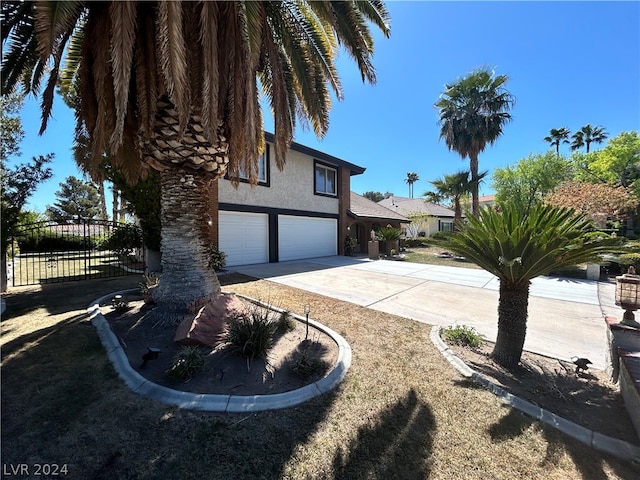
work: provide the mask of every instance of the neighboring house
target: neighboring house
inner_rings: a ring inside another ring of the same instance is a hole
[[[376,227],[392,226],[398,228],[402,228],[402,224],[407,224],[412,221],[396,211],[391,210],[358,194],[351,192],[350,200],[351,205],[347,215],[353,220],[348,227],[349,235],[356,240],[356,246],[353,253],[368,253],[368,241],[371,240],[371,231]]]
[[[390,195],[377,203],[380,205],[398,213],[413,221],[410,227],[404,227],[405,233],[408,237],[425,236],[429,236],[438,231],[453,231],[454,215],[454,211],[439,205],[427,202],[420,198],[415,199]]]
[[[492,194],[491,195],[487,195],[479,196],[478,201],[479,199],[479,206],[482,207],[490,206],[490,207],[495,205],[495,196],[496,195]]]
[[[218,211],[218,216],[207,219],[213,241],[227,256],[227,266],[273,262],[344,254],[344,241],[354,220],[348,213],[351,206],[350,177],[364,173],[364,168],[327,154],[293,142],[286,156],[286,165],[283,171],[278,170],[272,157],[273,135],[265,132],[266,150],[260,160],[259,183],[252,188],[246,180],[241,179],[236,190],[229,179],[223,178],[213,183],[210,198],[213,211]]]

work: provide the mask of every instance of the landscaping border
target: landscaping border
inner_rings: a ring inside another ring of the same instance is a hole
[[[308,324],[331,337],[338,347],[338,357],[334,366],[327,376],[313,383],[292,391],[268,395],[241,396],[237,395],[203,394],[179,391],[153,383],[138,373],[130,364],[127,356],[120,343],[100,309],[100,304],[107,302],[116,295],[135,293],[138,289],[129,289],[108,294],[92,302],[87,311],[90,321],[95,327],[101,342],[118,375],[133,392],[148,398],[184,409],[202,411],[232,413],[241,413],[280,409],[296,406],[310,399],[328,392],[336,387],[344,378],[351,364],[352,358],[351,347],[343,337],[328,327],[310,319]],[[235,294],[272,310],[282,313],[281,309],[271,306],[263,302],[240,294]],[[296,320],[306,322],[306,318],[290,313]]]
[[[430,336],[431,341],[454,368],[462,375],[473,380],[494,394],[504,403],[520,411],[533,418],[553,427],[565,434],[595,449],[623,460],[629,461],[636,465],[640,465],[640,448],[628,442],[603,435],[586,428],[539,407],[525,400],[513,395],[498,385],[469,367],[444,343],[440,336],[441,326],[434,326],[431,331]]]

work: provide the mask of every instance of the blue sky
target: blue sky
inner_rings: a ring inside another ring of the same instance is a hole
[[[374,63],[377,73],[376,85],[363,84],[356,67],[345,53],[337,61],[346,99],[332,103],[329,131],[323,140],[317,139],[312,131],[297,130],[295,141],[364,167],[365,174],[352,177],[352,190],[358,193],[374,190],[408,197],[408,187],[404,181],[408,172],[417,172],[421,180],[413,187],[416,195],[431,188],[429,181],[468,167],[468,162],[449,150],[439,138],[438,116],[434,105],[445,86],[479,67],[488,67],[511,78],[506,87],[516,98],[512,121],[494,146],[489,146],[479,157],[480,170],[490,170],[512,164],[532,153],[543,153],[550,147],[543,140],[551,128],[568,127],[573,133],[587,123],[603,126],[612,138],[624,131],[640,130],[640,2],[426,2],[392,1],[387,3],[391,16],[391,38],[386,39],[376,32]],[[56,102],[48,130],[42,137],[37,135],[40,123],[38,102],[30,99],[21,113],[26,136],[22,146],[22,160],[55,151],[54,178],[39,187],[27,207],[40,212],[54,202],[58,184],[70,175],[80,176],[71,157],[74,116],[60,100]],[[265,111],[265,130],[272,131],[272,121]],[[490,181],[481,186],[481,194],[491,194]]]

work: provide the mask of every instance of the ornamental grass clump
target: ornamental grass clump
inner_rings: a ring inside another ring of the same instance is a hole
[[[191,379],[193,375],[203,368],[205,363],[205,355],[201,348],[196,346],[184,346],[177,353],[170,368],[166,372],[169,377],[175,381],[187,381]]]
[[[273,322],[267,309],[257,309],[245,314],[239,315],[230,319],[222,339],[223,343],[232,351],[236,352],[249,359],[261,357],[265,357],[273,343],[273,337],[278,328],[278,322]]]

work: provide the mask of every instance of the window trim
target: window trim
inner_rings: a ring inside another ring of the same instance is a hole
[[[437,231],[450,233],[455,231],[455,222],[454,220],[448,221],[440,220],[439,223],[439,230]],[[442,227],[446,226],[450,226],[451,229],[445,229]]]
[[[264,157],[265,165],[264,172],[265,170],[265,181],[258,180],[257,185],[259,186],[270,187],[270,145],[266,143],[264,154],[260,157]],[[249,179],[238,176],[236,180],[240,183],[244,183],[249,184]],[[232,180],[228,171],[225,174],[224,178],[228,180]]]
[[[338,168],[328,164],[319,161],[314,159],[313,172],[313,181],[314,195],[332,198],[337,198],[339,194],[339,172]],[[335,193],[330,193],[318,191],[316,176],[316,169],[319,167],[323,168],[326,170],[331,170],[335,172]]]

